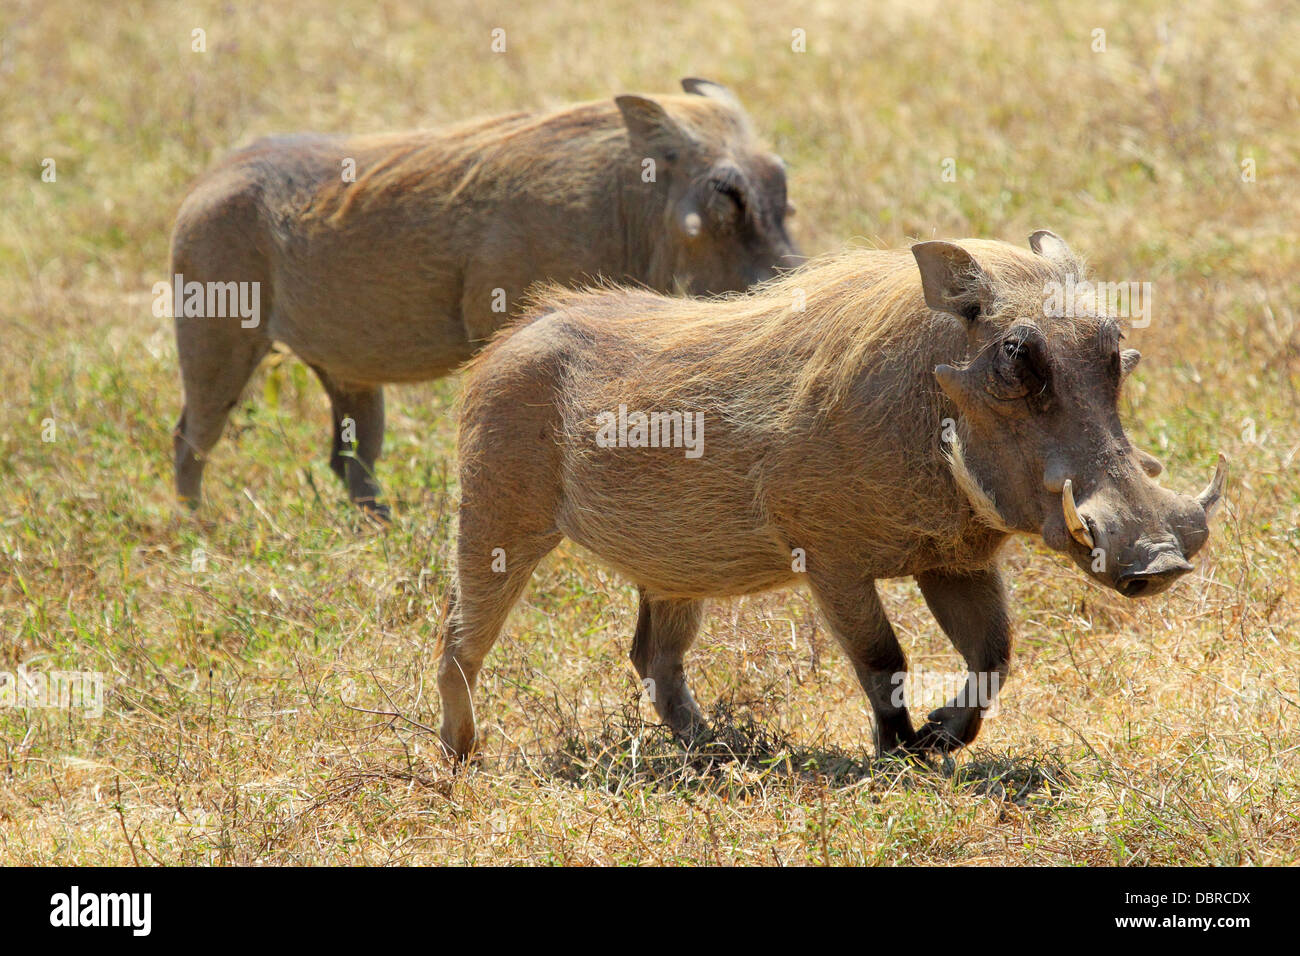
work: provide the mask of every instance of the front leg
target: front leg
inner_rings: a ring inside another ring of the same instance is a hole
[[[312,366],[328,393],[331,403],[334,430],[331,448],[330,467],[345,483],[352,501],[376,518],[387,522],[391,516],[389,506],[378,501],[381,490],[375,475],[375,463],[382,449],[385,425],[383,392],[380,386],[356,387],[343,387],[320,367]]]
[[[950,702],[929,714],[927,723],[918,733],[919,746],[945,753],[970,743],[977,737],[984,715],[1008,674],[1011,649],[1011,633],[1003,584],[996,565],[965,574],[926,572],[915,577],[933,615],[966,662],[969,669],[966,687]]]
[[[833,635],[848,655],[861,685],[871,703],[876,723],[876,744],[878,755],[911,751],[915,747],[916,737],[902,696],[907,662],[877,594],[874,582],[815,573],[810,570],[809,578],[814,597]]]

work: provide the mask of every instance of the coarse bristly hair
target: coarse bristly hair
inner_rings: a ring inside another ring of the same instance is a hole
[[[313,218],[339,220],[359,204],[380,205],[404,194],[425,194],[450,207],[469,195],[480,201],[487,198],[526,195],[561,204],[588,196],[590,180],[610,176],[610,157],[625,154],[627,164],[638,158],[616,145],[627,142],[628,131],[614,100],[597,100],[554,109],[515,113],[468,121],[436,129],[358,137],[353,143],[361,173],[354,184],[336,181],[315,195],[310,213]],[[686,133],[722,147],[751,144],[754,134],[746,114],[715,99],[694,95],[654,95],[654,99]]]
[[[494,340],[466,372],[458,445],[462,498],[458,516],[457,608],[438,680],[445,706],[442,734],[457,753],[469,753],[475,736],[471,676],[540,560],[566,537],[639,586],[642,603],[632,655],[637,672],[665,690],[655,709],[688,739],[704,721],[681,679],[681,658],[708,601],[805,582],[860,675],[880,673],[902,660],[873,585],[879,579],[915,576],[942,620],[947,586],[985,596],[968,606],[988,620],[973,627],[982,655],[1003,671],[1010,645],[996,555],[1012,527],[968,464],[960,442],[985,433],[978,417],[961,415],[934,375],[936,365],[968,363],[972,349],[998,349],[1013,322],[1039,325],[1050,350],[1097,322],[1059,324],[1046,314],[1048,284],[1077,265],[996,242],[962,243],[974,263],[979,316],[934,311],[926,301],[952,302],[924,284],[915,253],[860,250],[827,257],[745,294],[709,301],[675,299],[640,290],[605,288],[580,293],[550,287],[534,294],[533,318]],[[678,412],[698,424],[701,443],[630,440],[624,425],[631,410]],[[608,427],[617,407],[621,434],[611,443]],[[513,561],[489,571],[491,549]],[[963,297],[967,285],[944,278]],[[950,263],[967,258],[941,249]]]
[[[695,391],[701,376],[722,372],[742,375],[755,392],[750,421],[771,423],[774,412],[793,425],[799,413],[823,414],[843,399],[863,369],[883,361],[909,371],[921,370],[932,358],[934,336],[961,330],[958,318],[931,312],[924,303],[917,266],[910,251],[853,250],[820,257],[745,294],[682,301],[640,290],[619,290],[607,284],[572,290],[548,285],[532,291],[532,307],[522,321],[579,304],[594,292],[623,296],[618,322],[629,331],[629,340],[644,339],[653,369],[636,368],[668,402],[676,394]],[[1080,262],[1061,263],[999,241],[961,240],[992,282],[993,307],[980,318],[1002,330],[1015,321],[1037,323],[1047,335],[1081,339],[1095,332],[1095,325],[1078,320],[1058,321],[1042,315],[1045,283],[1082,274]]]
[[[852,250],[822,257],[742,295],[700,300],[673,299],[646,291],[597,286],[581,291],[548,286],[533,291],[530,312],[472,364],[470,372],[490,361],[496,345],[521,325],[550,312],[570,311],[591,334],[598,367],[577,375],[569,396],[576,416],[623,403],[642,408],[703,408],[724,420],[733,440],[772,444],[788,436],[812,433],[855,404],[855,419],[875,423],[862,442],[905,447],[910,471],[926,480],[948,480],[979,522],[998,532],[1011,531],[992,498],[968,468],[959,441],[939,441],[941,418],[952,413],[932,374],[936,363],[964,364],[970,345],[963,319],[927,308],[915,259],[910,251]],[[1097,321],[1051,318],[1044,314],[1045,285],[1083,275],[1080,261],[1052,259],[999,241],[960,240],[987,277],[990,300],[980,320],[1001,331],[1016,323],[1036,325],[1050,338],[1062,343],[1080,341],[1097,332]]]

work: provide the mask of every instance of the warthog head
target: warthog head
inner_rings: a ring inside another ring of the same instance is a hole
[[[692,78],[681,81],[688,97],[665,97],[662,102],[631,94],[615,98],[627,127],[630,148],[639,161],[653,160],[653,180],[662,209],[662,220],[648,223],[654,248],[648,251],[654,283],[665,289],[696,295],[741,291],[774,275],[778,269],[795,267],[801,258],[787,234],[785,222],[794,210],[787,197],[784,161],[758,144],[742,105],[728,89],[710,81]]]
[[[913,246],[928,307],[960,317],[967,328],[971,359],[961,367],[944,364],[933,370],[941,387],[960,412],[965,442],[957,442],[950,455],[957,479],[985,519],[1008,530],[1040,534],[1049,547],[1067,553],[1090,577],[1130,598],[1158,593],[1192,568],[1190,561],[1208,539],[1208,521],[1222,495],[1227,461],[1221,454],[1214,478],[1196,498],[1167,490],[1154,481],[1162,465],[1131,444],[1119,420],[1118,401],[1122,381],[1138,364],[1139,352],[1121,348],[1122,330],[1115,318],[1092,314],[1069,317],[1048,315],[1046,283],[1082,278],[1080,266],[1062,239],[1042,230],[1029,237],[1034,256],[990,252],[983,265],[980,243],[925,242]]]

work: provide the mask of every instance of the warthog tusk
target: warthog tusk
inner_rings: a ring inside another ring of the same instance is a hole
[[[1223,489],[1226,481],[1228,461],[1225,455],[1221,451],[1218,456],[1218,460],[1215,474],[1209,485],[1197,497],[1197,501],[1205,512],[1207,521],[1211,518],[1221,499]]]
[[[1093,537],[1086,524],[1078,513],[1072,490],[1072,480],[1066,479],[1062,491],[1062,503],[1066,525],[1072,537],[1078,542],[1091,550],[1095,547]]]

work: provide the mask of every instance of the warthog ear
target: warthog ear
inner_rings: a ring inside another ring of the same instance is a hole
[[[700,78],[684,78],[681,82],[683,89],[688,93],[708,97],[723,102],[736,109],[742,109],[740,102],[733,92],[726,87],[716,82]]]
[[[1121,378],[1126,378],[1137,366],[1141,358],[1141,353],[1135,349],[1126,349],[1121,352]]]
[[[629,134],[629,142],[634,153],[645,156],[654,156],[668,162],[674,161],[693,141],[689,133],[684,129],[656,101],[640,96],[627,94],[616,97],[615,102],[621,112]]]
[[[1055,234],[1047,230],[1037,230],[1029,236],[1029,243],[1032,251],[1037,254],[1049,259],[1067,264],[1074,264],[1075,258],[1065,241]]]
[[[973,323],[990,308],[992,301],[991,284],[985,272],[964,248],[948,241],[929,241],[915,244],[911,248],[920,270],[925,300],[930,309],[951,314]]]

